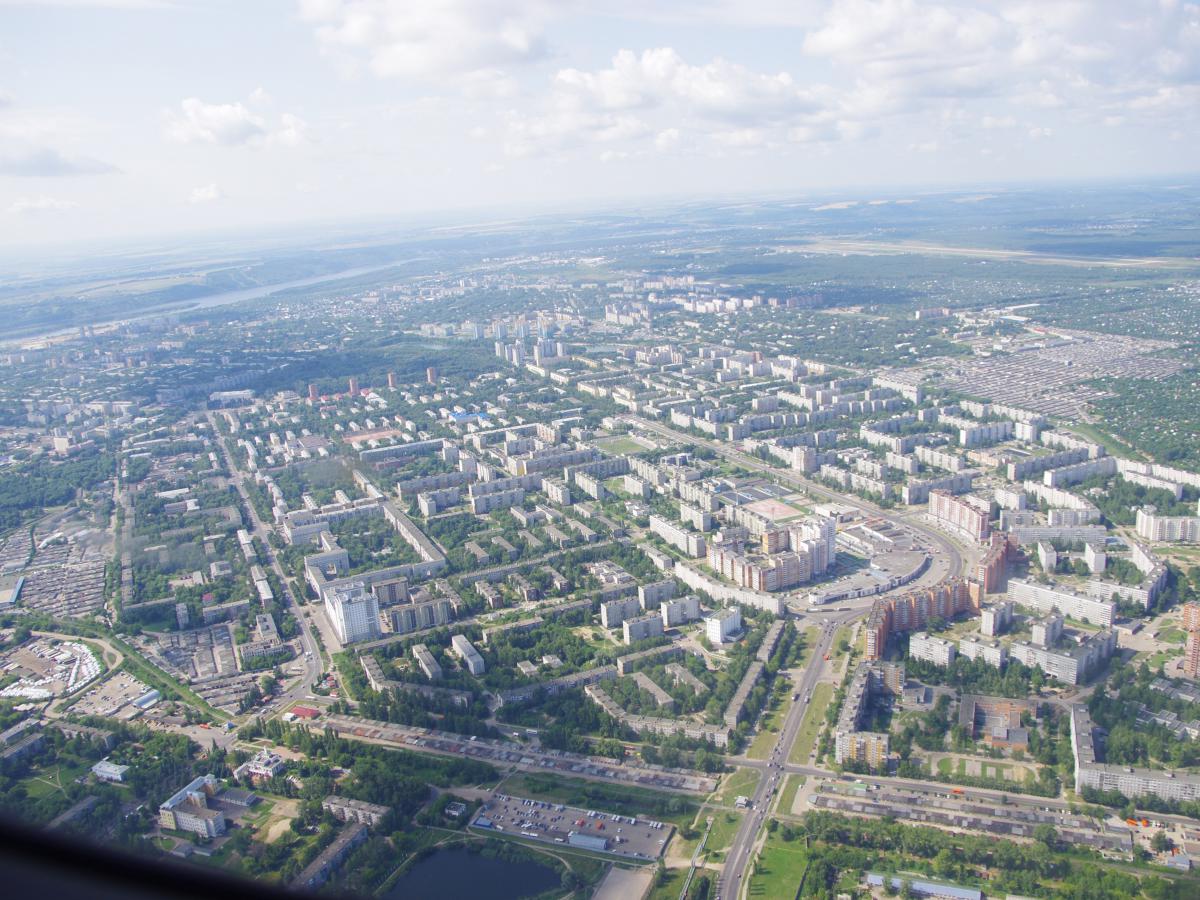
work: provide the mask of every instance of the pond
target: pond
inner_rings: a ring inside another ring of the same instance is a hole
[[[424,898],[443,897],[448,898],[469,897],[473,900],[516,900],[537,895],[560,885],[560,875],[554,868],[527,860],[510,860],[486,856],[459,848],[436,851],[411,867],[394,885],[386,896],[392,900],[420,900]]]

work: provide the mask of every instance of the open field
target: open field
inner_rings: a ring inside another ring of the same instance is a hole
[[[804,717],[789,756],[789,763],[806,764],[810,754],[815,746],[820,727],[824,720],[825,713],[833,694],[833,686],[822,681],[816,685],[813,691],[812,700],[805,712]]]
[[[910,241],[892,241],[823,239],[792,248],[783,246],[784,251],[793,249],[798,252],[839,254],[858,253],[870,255],[905,254],[940,256],[954,256],[1003,261],[1011,261],[1047,265],[1092,268],[1099,266],[1123,269],[1174,269],[1195,270],[1197,266],[1195,260],[1164,257],[1081,257],[1048,254],[1024,250],[959,247]]]
[[[800,775],[787,775],[780,796],[777,812],[784,815],[791,815],[797,794],[806,782],[806,776]]]
[[[984,778],[997,781],[1029,782],[1035,779],[1035,772],[1029,767],[1022,764],[991,760],[973,759],[958,757],[945,757],[938,760],[936,766],[937,772],[944,777],[954,775]]]
[[[614,455],[625,455],[645,452],[646,448],[629,438],[622,435],[616,435],[609,437],[598,438],[591,442],[597,447],[607,453]]]
[[[769,835],[754,864],[747,891],[748,896],[757,900],[794,900],[807,864],[807,855],[803,841],[784,842],[778,831]]]
[[[778,738],[779,730],[786,719],[793,704],[790,682],[784,682],[788,689],[779,700],[775,700],[775,694],[769,702],[775,708],[769,708],[760,719],[758,731],[745,755],[752,759],[765,759]]]

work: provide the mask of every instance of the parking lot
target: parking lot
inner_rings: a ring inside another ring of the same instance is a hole
[[[71,712],[82,715],[113,716],[122,719],[128,719],[136,716],[142,711],[132,703],[147,693],[148,687],[124,671],[119,671],[91,690],[87,691],[71,708]]]
[[[548,802],[510,796],[499,792],[492,792],[483,798],[483,803],[472,822],[473,827],[495,831],[554,844],[570,844],[572,834],[583,834],[607,840],[607,853],[620,857],[649,861],[661,855],[674,830],[672,824],[641,818],[581,809]]]

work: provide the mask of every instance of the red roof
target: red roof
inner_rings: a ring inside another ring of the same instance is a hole
[[[304,718],[313,719],[317,718],[320,714],[318,710],[310,707],[298,706],[294,706],[291,711],[295,716]]]

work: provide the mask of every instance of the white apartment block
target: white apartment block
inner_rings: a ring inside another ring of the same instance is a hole
[[[1008,595],[1015,603],[1046,613],[1058,612],[1070,618],[1107,628],[1111,626],[1114,618],[1115,606],[1111,601],[1104,601],[1017,579],[1010,579],[1008,585]]]
[[[379,638],[381,634],[378,603],[374,594],[366,590],[363,582],[353,582],[329,592],[326,601],[326,613],[342,645]]]
[[[602,626],[606,628],[615,628],[621,625],[626,619],[636,616],[643,611],[642,607],[637,597],[628,597],[602,602],[600,609]]]
[[[994,637],[1003,633],[1012,622],[1013,614],[1013,604],[1009,602],[1003,602],[981,608],[980,633],[985,636]]]
[[[734,635],[740,632],[742,625],[740,610],[736,607],[727,607],[717,611],[705,620],[707,639],[714,644],[724,644]]]
[[[484,674],[486,667],[484,660],[477,650],[464,635],[458,634],[451,638],[451,650],[463,663],[471,675],[478,676]]]
[[[663,619],[660,615],[652,613],[640,617],[627,619],[622,623],[624,644],[629,645],[650,638],[660,636],[664,633]]]
[[[1200,543],[1200,508],[1197,516],[1156,516],[1154,507],[1146,507],[1138,510],[1135,525],[1138,536],[1146,540],[1162,542],[1191,543]]]
[[[988,664],[998,669],[1002,669],[1008,660],[1008,650],[1004,645],[994,641],[990,642],[981,640],[977,635],[960,640],[958,647],[958,654],[969,660],[981,659]]]
[[[909,656],[915,659],[924,660],[938,666],[949,667],[953,662],[956,655],[956,645],[952,642],[923,632],[911,634],[909,644]]]
[[[660,608],[660,612],[664,626],[668,628],[698,620],[701,616],[699,598],[695,595],[689,595],[681,598],[664,602]]]
[[[411,649],[414,658],[426,678],[432,681],[440,680],[443,673],[440,665],[430,652],[424,643],[414,645]]]
[[[638,601],[642,610],[651,610],[659,607],[661,603],[674,597],[676,590],[676,583],[673,578],[666,578],[658,581],[638,586]]]
[[[1092,635],[1081,644],[1069,649],[1057,650],[1039,646],[1025,642],[1014,642],[1010,648],[1010,658],[1027,666],[1038,668],[1053,678],[1067,684],[1077,684],[1085,680],[1092,672],[1112,655],[1116,645],[1115,634],[1109,630]]]
[[[705,556],[706,548],[705,540],[703,535],[691,532],[661,516],[651,514],[649,518],[650,531],[657,535],[684,554],[692,558],[697,558]]]

